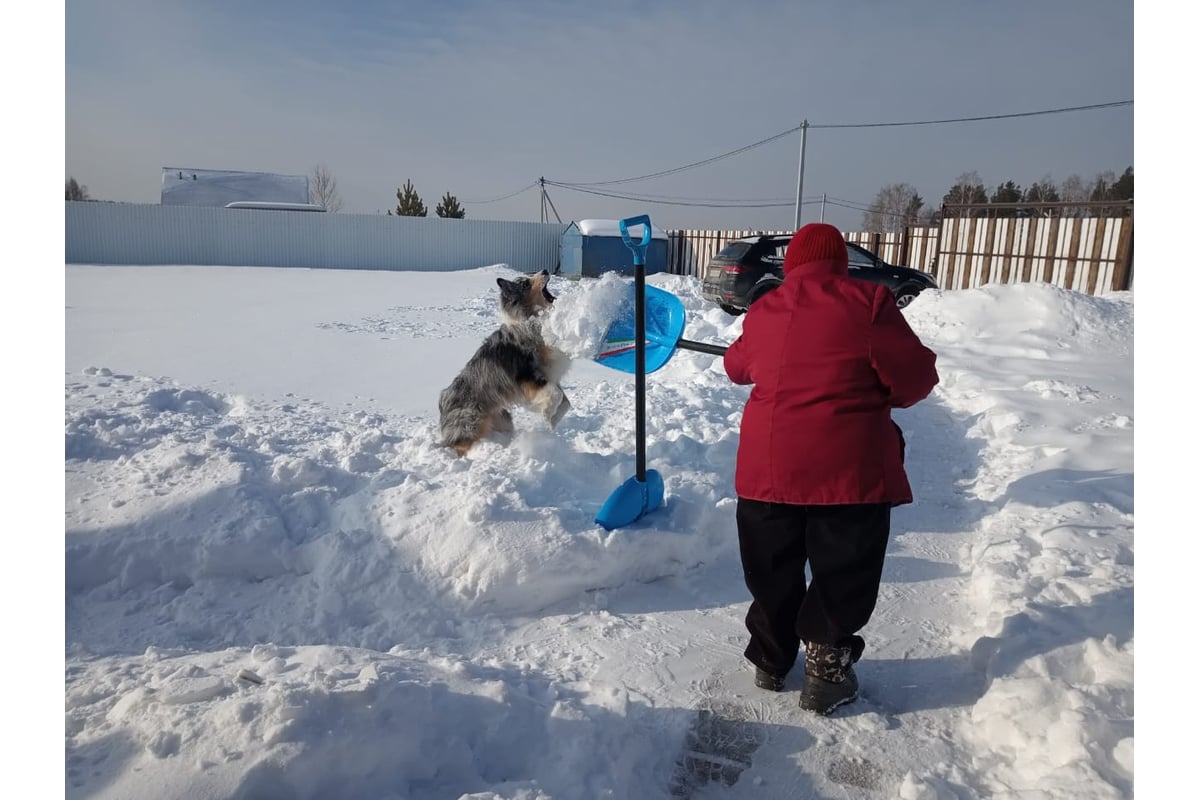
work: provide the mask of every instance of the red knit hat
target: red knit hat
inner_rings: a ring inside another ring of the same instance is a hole
[[[783,268],[785,275],[796,267],[810,262],[832,260],[837,264],[839,272],[848,272],[848,253],[843,236],[836,227],[823,223],[809,223],[798,230],[793,236],[786,250]]]

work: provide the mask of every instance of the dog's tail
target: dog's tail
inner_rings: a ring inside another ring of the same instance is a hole
[[[464,455],[482,436],[480,421],[480,416],[470,409],[456,408],[442,414],[440,425],[441,439],[441,446],[453,448],[459,455]]]
[[[442,392],[439,401],[441,446],[453,448],[460,456],[464,454],[487,433],[482,412],[474,404],[467,402],[454,390],[459,387],[453,385]]]

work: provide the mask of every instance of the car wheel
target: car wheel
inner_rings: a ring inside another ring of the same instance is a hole
[[[897,306],[902,309],[908,306],[920,293],[920,288],[910,285],[905,285],[898,290],[895,296]]]
[[[720,304],[720,307],[723,311],[732,316],[738,316],[744,314],[744,310],[725,304]]]
[[[748,305],[752,305],[762,297],[782,285],[783,282],[771,276],[766,276],[753,286],[748,295]]]

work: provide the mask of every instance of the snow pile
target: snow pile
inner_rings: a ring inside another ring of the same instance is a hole
[[[1133,773],[1133,440],[1131,435],[1133,296],[1090,297],[1045,285],[982,288],[955,298],[955,319],[947,320],[943,305],[913,304],[912,323],[940,354],[941,391],[949,404],[975,413],[968,435],[985,442],[983,465],[971,489],[989,507],[976,538],[963,547],[962,562],[970,575],[978,631],[964,630],[959,643],[969,646],[973,665],[987,677],[987,689],[972,710],[964,732],[987,757],[987,784],[994,793],[1041,790],[1053,796],[1083,796],[1078,787],[1098,784],[1131,790]]]
[[[503,265],[449,275],[206,268],[68,268],[66,412],[66,766],[69,797],[367,797],[531,800],[704,795],[715,781],[728,797],[862,796],[940,797],[1118,797],[1131,795],[1133,686],[1132,295],[1092,298],[1039,285],[924,293],[904,314],[938,355],[942,382],[929,401],[895,415],[906,431],[916,503],[897,509],[878,608],[868,628],[861,702],[827,720],[798,714],[798,670],[781,696],[754,691],[741,655],[747,602],[735,538],[733,472],[745,387],[731,386],[717,357],[682,351],[647,380],[647,462],[666,479],[666,505],[628,528],[605,533],[593,517],[611,491],[634,473],[633,377],[589,362],[629,279],[553,280],[546,334],[577,357],[563,384],[573,407],[554,433],[533,413],[517,410],[513,435],[489,437],[462,459],[435,444],[436,397],[495,324],[496,278],[517,271]],[[702,301],[696,279],[656,274],[648,282],[679,296],[688,312],[687,339],[729,344],[742,323]]]
[[[572,281],[560,289],[543,325],[543,335],[546,341],[575,358],[590,359],[599,352],[609,328],[617,318],[630,296],[630,282],[615,272],[609,272],[594,281]]]

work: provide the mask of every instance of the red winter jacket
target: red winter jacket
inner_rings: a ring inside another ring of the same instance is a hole
[[[732,382],[754,385],[743,414],[734,485],[739,498],[804,505],[883,503],[912,503],[912,494],[903,465],[903,438],[891,419],[890,409],[909,407],[926,397],[938,382],[934,355],[912,331],[886,287],[849,277],[843,265],[831,260],[813,261],[792,268],[779,288],[756,301],[744,319],[742,335],[726,350],[724,367]]]

